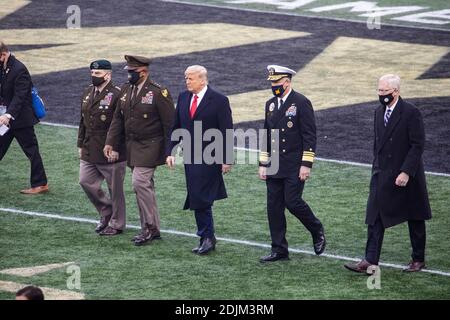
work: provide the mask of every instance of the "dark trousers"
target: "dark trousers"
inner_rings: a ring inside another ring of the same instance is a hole
[[[212,209],[213,208],[210,207],[203,209],[196,209],[195,212],[195,216],[197,227],[197,235],[202,239],[208,238],[212,238],[213,237],[215,232],[214,227],[214,223],[213,218]]]
[[[367,241],[365,259],[372,264],[378,264],[380,256],[385,229],[379,215],[374,224],[368,226],[368,237]],[[412,260],[418,262],[424,262],[425,258],[426,230],[424,220],[409,220],[408,225],[412,249]]]
[[[266,182],[267,188],[267,208],[269,225],[272,242],[272,252],[283,254],[288,254],[288,243],[286,239],[286,226],[285,207],[307,228],[314,238],[322,227],[321,222],[317,219],[308,205],[301,197],[303,192],[304,184],[297,175],[286,178],[267,178]]]
[[[13,129],[9,130],[4,136],[0,136],[0,159],[1,161],[9,148],[14,138],[16,139],[25,154],[31,162],[31,175],[30,182],[32,187],[42,186],[47,184],[47,179],[45,171],[39,151],[38,142],[34,131],[34,127],[26,127],[28,128]]]

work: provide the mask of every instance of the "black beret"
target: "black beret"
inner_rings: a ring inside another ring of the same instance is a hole
[[[93,61],[90,65],[90,69],[93,70],[91,69],[107,70],[111,70],[112,68],[112,67],[111,63],[107,60],[101,59],[103,60],[99,60]]]

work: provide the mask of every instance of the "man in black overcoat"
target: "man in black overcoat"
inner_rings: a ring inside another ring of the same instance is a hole
[[[431,214],[422,157],[424,149],[425,136],[422,116],[418,108],[400,98],[400,76],[388,74],[383,76],[379,79],[378,92],[381,105],[375,110],[374,134],[374,156],[369,198],[367,203],[366,222],[368,226],[368,235],[365,258],[357,264],[350,263],[345,265],[347,269],[362,273],[368,273],[368,267],[378,265],[385,229],[407,221],[412,248],[412,260],[404,271],[409,272],[416,272],[425,267],[425,251],[426,237],[425,220],[431,219]]]

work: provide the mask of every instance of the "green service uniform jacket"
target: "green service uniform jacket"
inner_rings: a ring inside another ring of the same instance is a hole
[[[115,113],[114,118],[108,133],[106,144],[115,146],[122,137],[126,138],[127,162],[129,167],[155,167],[165,163],[165,149],[174,117],[175,109],[173,101],[168,90],[147,78],[136,97],[132,99],[132,94],[135,87],[128,83],[123,86]]]
[[[95,88],[92,84],[84,91],[81,102],[81,116],[79,125],[77,146],[82,149],[82,154],[81,159],[90,163],[99,164],[107,164],[108,162],[103,153],[103,149],[105,145],[108,130],[111,124],[120,94],[120,88],[109,82],[98,95],[94,99]],[[114,142],[114,150],[119,152],[119,162],[126,160],[125,142],[123,137]]]

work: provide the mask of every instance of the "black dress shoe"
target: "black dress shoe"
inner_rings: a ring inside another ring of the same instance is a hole
[[[266,256],[261,257],[260,260],[261,263],[272,262],[280,260],[289,260],[289,255],[287,254],[282,254],[274,252],[272,252],[272,253]]]
[[[100,221],[97,225],[94,232],[99,233],[105,229],[108,225],[111,218],[111,215],[105,217],[101,217]]]
[[[140,237],[136,238],[136,241],[135,239],[134,243],[136,246],[140,246],[144,245],[149,244],[154,240],[157,239],[161,239],[160,234],[158,231],[154,230],[155,231],[147,231]]]
[[[124,231],[117,229],[115,229],[109,226],[99,233],[100,236],[112,236],[121,234]]]
[[[199,245],[196,247],[192,249],[192,253],[193,253],[197,254],[202,245],[202,244],[204,240],[204,238],[200,238]]]
[[[140,238],[144,237],[144,233],[142,232],[140,232],[140,233],[134,236],[131,240],[131,242],[135,242],[138,238]],[[162,238],[161,239],[160,233],[156,233],[154,236],[153,240],[161,240]]]
[[[215,237],[211,238],[205,238],[197,253],[197,254],[201,255],[205,255],[209,253],[210,251],[215,250],[216,241]]]
[[[326,241],[323,227],[322,227],[317,236],[313,237],[313,244],[316,255],[319,255],[323,253],[325,249],[326,245]]]
[[[141,232],[143,231],[140,232],[131,239],[131,242],[134,242],[139,238],[143,237],[145,232]]]

